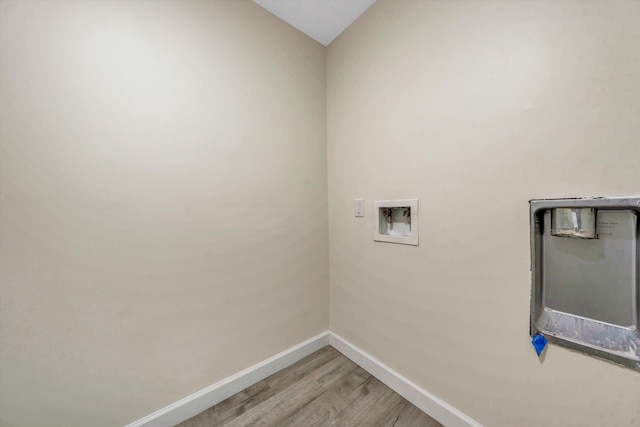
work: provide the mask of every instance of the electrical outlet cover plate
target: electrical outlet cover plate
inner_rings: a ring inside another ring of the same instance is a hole
[[[394,200],[374,201],[373,207],[374,221],[374,240],[384,242],[404,244],[417,246],[419,243],[418,199],[403,199],[401,200]]]

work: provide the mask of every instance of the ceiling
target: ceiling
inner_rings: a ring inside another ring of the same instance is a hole
[[[257,4],[264,8],[325,46],[329,44],[364,12],[376,0],[252,0]]]

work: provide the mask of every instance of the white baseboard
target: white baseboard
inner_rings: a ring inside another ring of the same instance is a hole
[[[330,331],[326,331],[255,365],[193,394],[128,425],[125,427],[173,427],[271,375],[291,365],[325,346],[330,345],[423,411],[447,427],[483,427],[479,423],[445,402],[410,381],[362,350]]]
[[[329,344],[329,332],[325,331],[268,359],[193,394],[128,425],[125,427],[172,427],[192,417],[271,375],[289,366]]]
[[[418,386],[373,357],[331,331],[329,337],[329,344],[403,397],[446,427],[483,427],[479,423],[447,403]]]

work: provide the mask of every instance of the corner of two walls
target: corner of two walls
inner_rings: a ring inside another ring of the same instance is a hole
[[[485,426],[531,426],[638,425],[640,421],[640,377],[636,372],[551,345],[543,362],[539,362],[528,337],[530,277],[528,200],[535,198],[638,194],[640,178],[640,88],[638,81],[640,58],[640,3],[627,1],[479,2],[380,0],[327,48],[327,123],[329,183],[330,329]],[[419,198],[420,243],[419,247],[373,242],[372,200]],[[365,198],[365,218],[353,217],[353,199]]]
[[[1,160],[1,295],[0,424],[7,427],[28,425],[109,426],[127,424],[328,329],[328,295],[325,49],[250,1],[2,1],[0,6]]]
[[[327,328],[337,333],[429,391],[485,425],[631,425],[640,422],[640,378],[633,372],[552,346],[543,364],[537,360],[528,340],[529,269],[527,200],[540,197],[629,194],[636,191],[640,176],[638,113],[638,5],[633,2],[427,2],[379,0],[326,50],[320,46],[250,2],[106,2],[3,1],[0,27],[1,209],[1,307],[0,423],[7,426],[53,424],[102,426],[125,424],[260,361]],[[420,198],[420,247],[372,242],[372,199]],[[365,219],[352,217],[353,198],[366,198]]]

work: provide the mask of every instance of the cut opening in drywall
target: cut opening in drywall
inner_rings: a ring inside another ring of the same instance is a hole
[[[531,301],[531,334],[542,333],[549,341],[640,370],[640,300],[637,295],[640,285],[639,267],[640,240],[638,229],[638,216],[640,212],[640,198],[535,200],[531,202],[532,276],[533,283]]]

